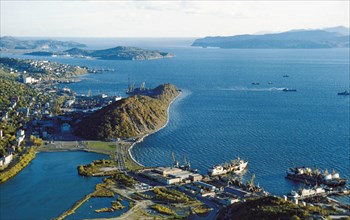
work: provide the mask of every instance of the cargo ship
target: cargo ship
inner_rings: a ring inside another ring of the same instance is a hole
[[[208,173],[210,176],[214,176],[223,175],[228,173],[233,172],[236,174],[240,174],[246,169],[248,162],[243,160],[238,157],[237,159],[231,161],[231,163],[229,163],[227,162],[221,165],[216,165],[208,169]]]
[[[323,184],[332,187],[344,186],[346,184],[347,180],[343,178],[340,178],[340,174],[334,171],[330,173],[326,170],[323,172],[317,169],[312,169],[308,167],[292,167],[294,168],[290,168],[287,172],[286,178],[295,181],[302,182],[309,185],[319,185]]]
[[[350,95],[350,92],[345,90],[346,91],[337,93],[339,95]]]

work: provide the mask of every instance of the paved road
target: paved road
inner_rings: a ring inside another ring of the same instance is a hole
[[[210,208],[212,208],[212,209],[204,218],[200,218],[200,219],[207,220],[212,220],[216,219],[217,215],[218,215],[219,211],[218,205],[210,199],[205,197],[197,196],[197,199],[205,204]]]
[[[115,159],[118,164],[118,166],[121,172],[122,171],[126,171],[125,160],[124,162],[123,152],[121,148],[121,145],[116,142],[116,152]]]

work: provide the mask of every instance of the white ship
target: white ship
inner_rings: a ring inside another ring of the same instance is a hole
[[[243,172],[246,169],[248,162],[243,160],[238,157],[237,159],[231,161],[231,164],[227,163],[226,163],[222,165],[216,165],[208,169],[208,173],[210,176],[214,176],[226,174],[232,172],[236,173],[234,174],[239,174]]]

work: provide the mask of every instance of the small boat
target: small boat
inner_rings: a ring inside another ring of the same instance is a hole
[[[270,80],[268,83],[269,84],[273,84]]]
[[[298,90],[294,89],[285,88],[281,91],[288,92],[295,92]]]
[[[256,82],[254,82],[250,84],[254,85],[260,85],[260,83]]]
[[[289,77],[289,75],[283,75],[284,79],[285,78]]]
[[[350,95],[350,92],[346,90],[343,92],[336,93],[339,95]]]

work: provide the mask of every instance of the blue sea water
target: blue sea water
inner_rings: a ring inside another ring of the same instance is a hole
[[[193,168],[198,168],[203,174],[212,165],[228,161],[239,156],[249,161],[246,180],[254,173],[256,177],[255,182],[271,193],[282,195],[300,186],[284,178],[286,170],[292,166],[308,166],[337,171],[344,177],[350,179],[350,149],[349,116],[350,102],[349,97],[338,96],[337,92],[349,90],[349,64],[349,49],[206,49],[189,47],[186,39],[178,43],[172,41],[162,42],[155,40],[146,42],[144,47],[174,53],[176,57],[169,59],[142,61],[112,61],[63,58],[44,58],[64,63],[87,66],[91,68],[108,68],[116,70],[99,74],[89,74],[82,77],[82,82],[67,85],[78,93],[87,93],[90,88],[93,94],[106,93],[111,95],[120,94],[124,96],[129,77],[138,84],[145,80],[147,87],[154,87],[162,83],[170,82],[183,90],[182,94],[170,109],[170,119],[168,125],[158,132],[147,137],[144,141],[133,148],[132,154],[139,162],[147,166],[172,165],[171,154],[172,150],[180,162],[185,154]],[[280,90],[287,88],[297,89],[297,92],[284,92]],[[132,45],[140,46],[144,43],[134,40]],[[259,82],[261,85],[253,86],[251,82]],[[92,45],[91,48],[101,48],[101,45]],[[112,43],[109,47],[118,45]],[[286,79],[283,75],[290,75]],[[41,57],[31,57],[37,59]]]
[[[80,207],[77,211],[73,214],[66,218],[69,219],[76,219],[107,218],[111,218],[119,216],[124,213],[128,211],[129,203],[127,200],[123,200],[120,202],[123,207],[124,205],[124,208],[111,212],[103,212],[97,213],[94,211],[103,208],[110,208],[112,205],[111,201],[117,201],[118,197],[119,196],[114,196],[116,197],[108,198],[91,198]]]
[[[0,185],[0,219],[4,220],[25,219],[52,219],[57,217],[72,206],[76,202],[81,199],[87,194],[93,192],[96,184],[102,182],[101,178],[88,178],[82,177],[77,174],[77,166],[81,164],[85,164],[89,163],[93,160],[100,159],[107,159],[109,156],[94,153],[78,152],[56,152],[54,153],[38,153],[33,161],[23,170],[16,176],[5,183]],[[76,218],[82,219],[78,212]]]

